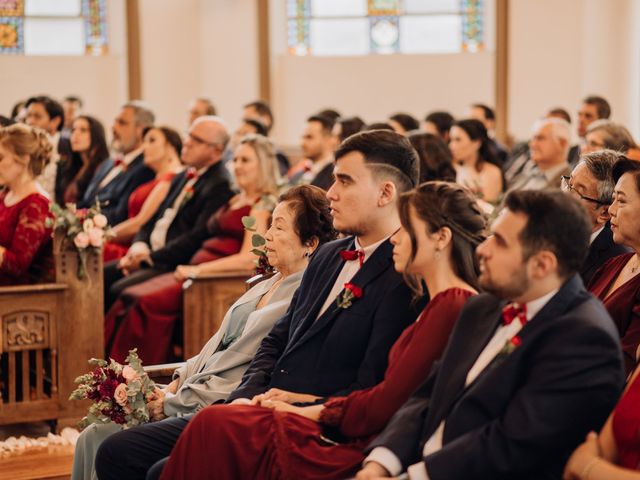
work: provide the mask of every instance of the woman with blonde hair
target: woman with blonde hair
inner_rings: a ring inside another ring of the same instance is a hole
[[[233,169],[239,193],[213,215],[207,223],[208,235],[194,235],[194,238],[210,237],[200,245],[194,245],[193,251],[200,247],[187,265],[177,267],[175,272],[166,273],[125,289],[110,309],[105,319],[105,336],[107,351],[110,357],[120,361],[124,360],[129,349],[137,347],[140,356],[146,364],[162,363],[172,359],[171,339],[182,309],[182,283],[186,278],[208,273],[254,269],[254,257],[251,239],[252,233],[243,231],[242,216],[253,216],[256,220],[255,227],[258,233],[263,233],[267,230],[272,210],[275,205],[275,196],[279,177],[275,152],[272,144],[265,136],[251,135],[244,138],[236,149],[233,161]]]
[[[0,129],[0,185],[4,187],[0,192],[0,285],[24,284],[47,280],[52,276],[51,231],[46,225],[46,220],[49,216],[49,200],[40,189],[35,179],[52,156],[52,146],[44,130],[19,124]]]

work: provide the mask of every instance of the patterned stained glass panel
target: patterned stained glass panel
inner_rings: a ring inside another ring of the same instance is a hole
[[[24,23],[24,52],[28,55],[83,55],[85,51],[83,18],[76,18],[68,18],[52,20],[44,18],[32,18],[26,17]]]
[[[367,7],[366,0],[311,0],[311,15],[314,17],[357,17],[367,15]]]
[[[0,54],[19,54],[23,52],[23,17],[0,17]]]
[[[105,2],[100,0],[83,0],[82,9],[84,19],[85,47],[86,54],[93,55],[103,55],[107,53],[107,48],[108,40],[107,33],[106,10]]]
[[[483,8],[483,0],[463,0],[462,45],[463,50],[469,52],[474,52],[482,50],[484,46]]]
[[[379,16],[393,16],[397,15],[401,13],[401,9],[400,0],[368,0],[368,14],[372,16],[374,15]]]
[[[24,0],[0,0],[0,17],[5,16],[22,16],[24,11]]]
[[[425,53],[453,53],[461,51],[461,32],[462,28],[458,15],[426,15],[424,16],[406,16],[401,19],[400,28],[400,52],[408,54]]]
[[[370,17],[371,51],[378,54],[389,54],[398,52],[399,40],[399,19],[396,15],[395,17]]]
[[[461,0],[404,0],[404,14],[423,14],[446,13],[459,13],[461,9]]]

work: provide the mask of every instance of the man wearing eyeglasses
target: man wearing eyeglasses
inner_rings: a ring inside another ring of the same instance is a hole
[[[570,176],[562,176],[562,189],[576,198],[583,204],[591,220],[592,228],[589,253],[580,271],[584,284],[588,284],[592,276],[608,259],[628,251],[626,247],[614,243],[609,223],[610,217],[608,210],[611,203],[615,183],[612,174],[613,166],[616,161],[625,157],[621,153],[611,150],[600,150],[582,156]]]
[[[109,309],[122,291],[126,288],[172,270],[179,264],[187,264],[207,235],[206,223],[209,217],[229,200],[233,194],[230,183],[230,176],[222,161],[222,155],[229,140],[229,135],[225,125],[219,117],[203,116],[194,121],[183,144],[181,159],[188,168],[174,177],[167,195],[154,216],[141,228],[127,254],[118,261],[107,263],[104,270],[105,312]]]

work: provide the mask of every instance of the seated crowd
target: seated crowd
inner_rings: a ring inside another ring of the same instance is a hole
[[[124,104],[114,120],[110,147],[102,123],[82,112],[79,98],[69,97],[62,104],[44,95],[19,103],[0,129],[0,286],[53,281],[51,204],[100,208],[114,234],[103,246],[105,355],[122,362],[133,347],[147,365],[181,360],[183,283],[192,277],[255,269],[255,233],[265,237],[264,255],[257,265],[270,272],[230,306],[219,328],[197,355],[175,370],[171,384],[158,386],[147,402],[151,422],[124,430],[117,424],[91,425],[80,434],[74,458],[72,479],[286,479],[399,478],[422,479],[640,479],[639,395],[640,282],[640,149],[624,126],[609,120],[611,109],[603,97],[586,96],[578,113],[578,144],[572,144],[571,115],[555,107],[534,122],[529,141],[507,146],[494,139],[495,113],[485,104],[472,104],[465,119],[440,110],[427,114],[422,122],[401,111],[373,124],[328,108],[310,115],[302,132],[299,161],[293,162],[268,138],[275,119],[267,103],[257,100],[244,106],[242,122],[232,133],[208,99],[198,98],[190,103],[187,134],[156,124],[151,108],[139,100]]]

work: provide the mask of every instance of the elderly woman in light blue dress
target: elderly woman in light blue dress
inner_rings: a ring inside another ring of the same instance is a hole
[[[311,255],[320,244],[335,238],[328,201],[323,190],[312,186],[298,186],[281,195],[272,217],[272,223],[265,236],[268,261],[278,271],[274,276],[260,283],[248,291],[229,308],[217,333],[209,340],[200,353],[174,372],[172,383],[161,389],[157,389],[155,397],[148,404],[151,421],[157,421],[167,417],[191,414],[208,405],[223,401],[238,385],[262,340],[269,332],[275,323],[286,311],[294,293],[300,283],[305,268]],[[76,445],[73,467],[72,480],[97,479],[94,467],[95,454],[102,441],[122,428],[115,424],[96,425],[92,424],[82,432]]]

